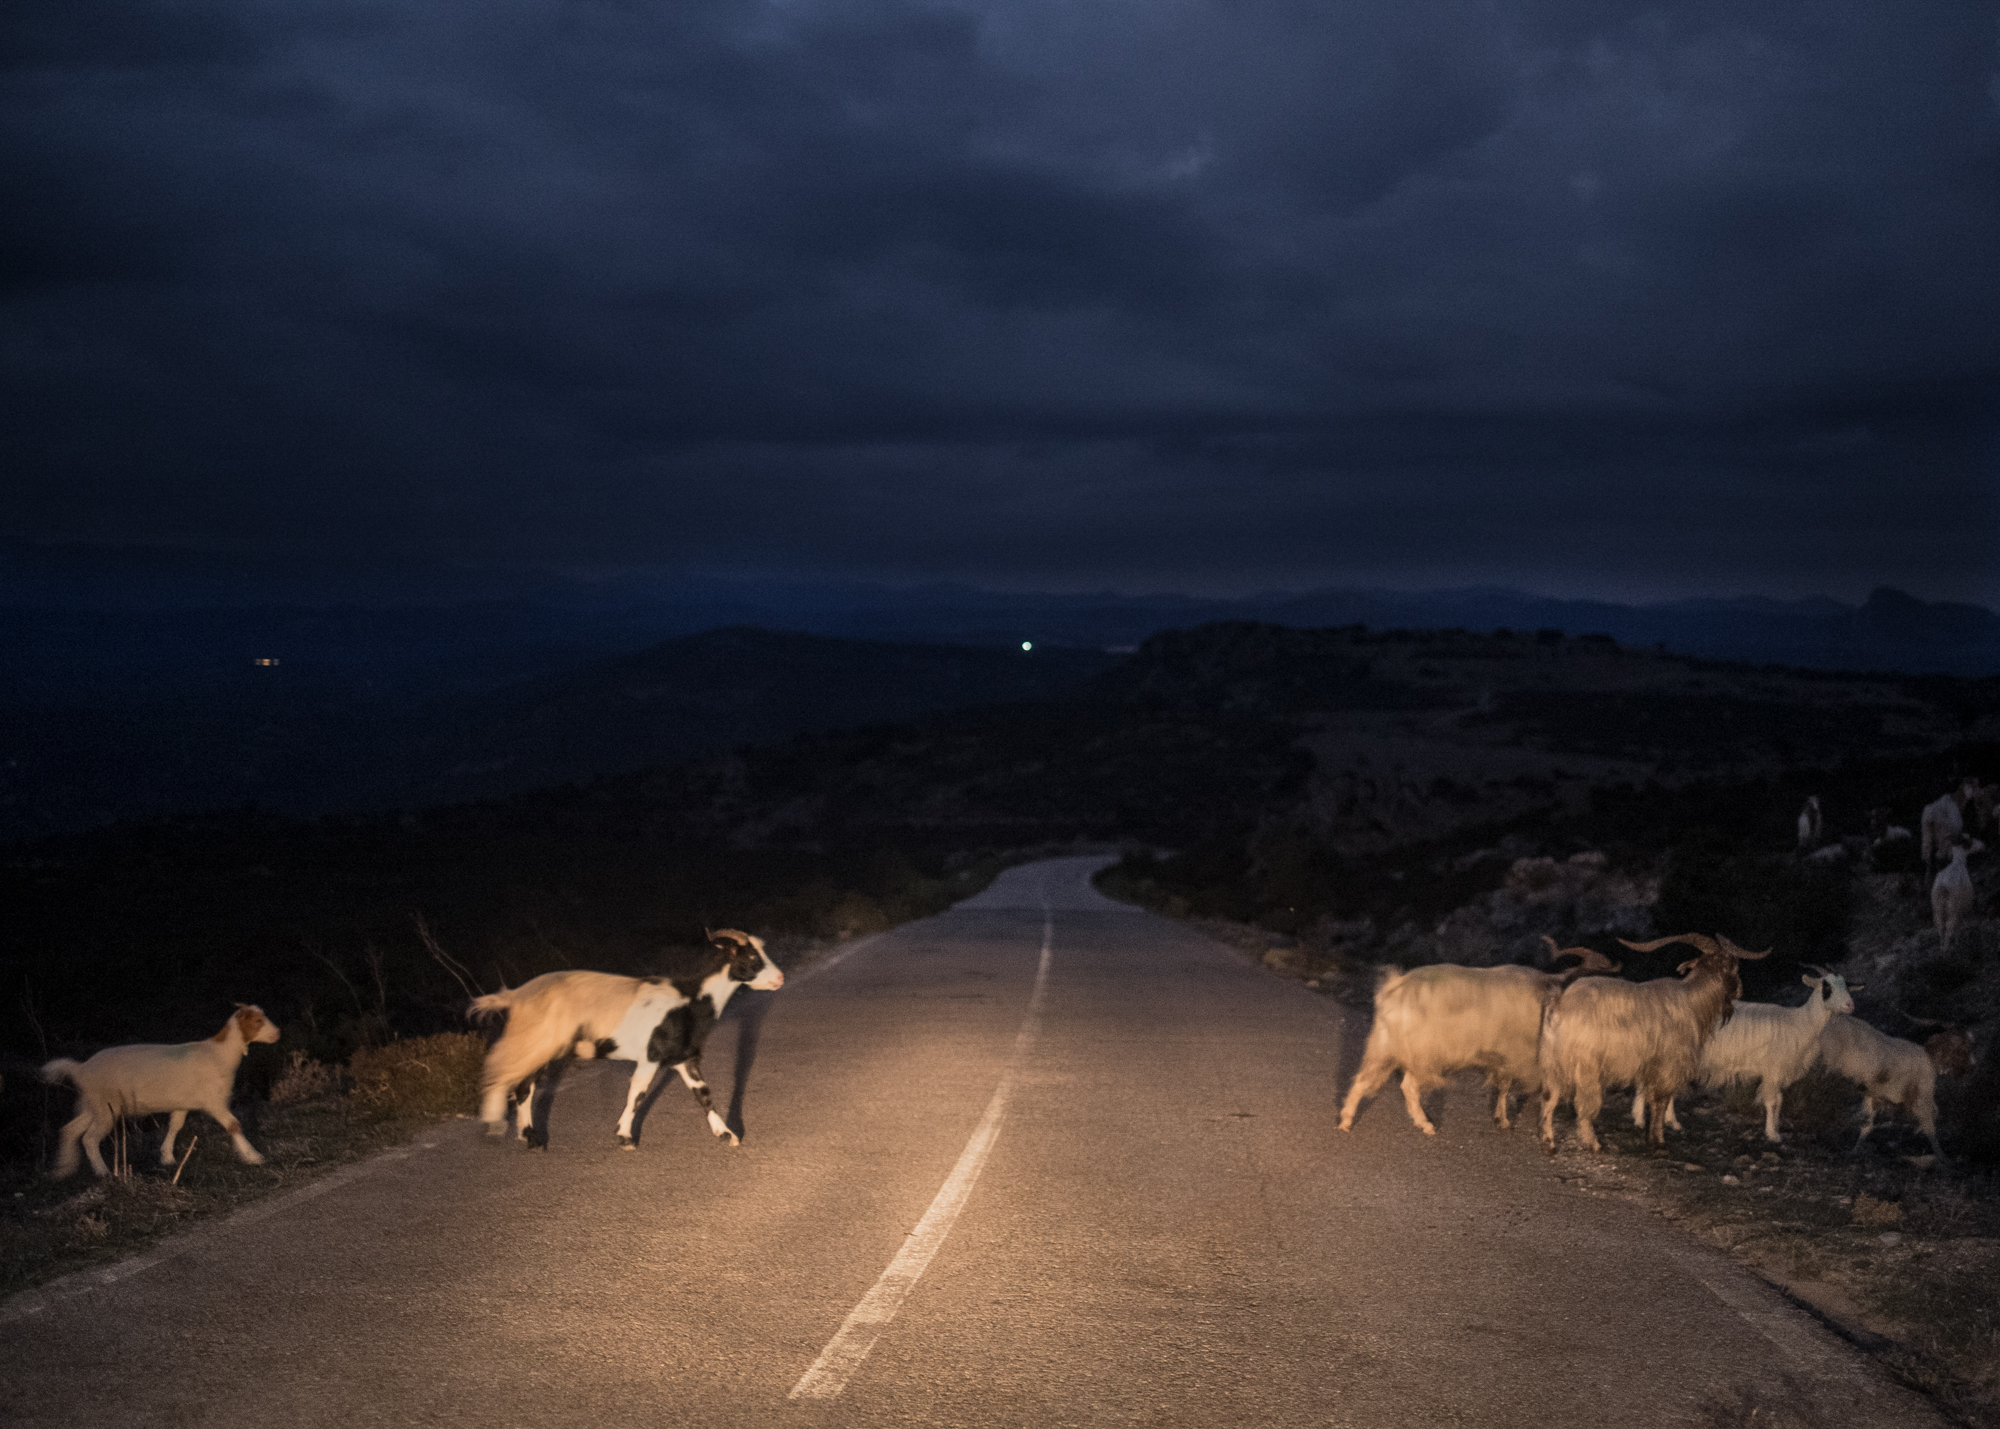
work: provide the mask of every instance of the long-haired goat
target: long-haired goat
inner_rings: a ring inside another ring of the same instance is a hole
[[[1648,1104],[1650,1141],[1663,1145],[1667,1106],[1695,1075],[1704,1044],[1729,1017],[1741,987],[1737,960],[1769,956],[1745,951],[1726,938],[1687,934],[1642,943],[1619,940],[1634,951],[1649,951],[1677,942],[1696,947],[1700,956],[1682,965],[1683,979],[1669,977],[1634,983],[1608,978],[1587,978],[1563,989],[1546,1004],[1540,1049],[1543,1095],[1541,1135],[1544,1149],[1554,1153],[1554,1115],[1561,1100],[1573,1101],[1579,1139],[1588,1150],[1601,1150],[1593,1125],[1607,1087],[1636,1085]]]
[[[1531,1094],[1541,1082],[1536,1053],[1544,1000],[1569,979],[1587,972],[1615,972],[1618,965],[1590,948],[1557,949],[1553,939],[1546,939],[1555,959],[1578,957],[1579,968],[1561,975],[1518,965],[1481,968],[1439,963],[1402,972],[1383,969],[1374,998],[1374,1018],[1362,1062],[1345,1099],[1338,1129],[1350,1131],[1360,1106],[1400,1068],[1402,1091],[1411,1120],[1427,1136],[1436,1130],[1422,1110],[1421,1096],[1457,1070],[1481,1069],[1496,1092],[1494,1115],[1499,1128],[1511,1129],[1507,1105],[1514,1085]]]
[[[1938,798],[1923,808],[1920,818],[1921,855],[1927,872],[1938,861],[1949,857],[1952,845],[1964,832],[1962,809],[1970,798],[1966,785],[1962,783],[1959,788]]]
[[[63,1057],[52,1060],[41,1069],[45,1080],[67,1079],[79,1092],[79,1113],[60,1130],[54,1175],[62,1179],[77,1171],[80,1147],[98,1176],[109,1174],[99,1147],[121,1117],[172,1113],[160,1156],[161,1165],[174,1164],[174,1144],[190,1110],[204,1111],[229,1133],[241,1161],[259,1165],[264,1160],[247,1139],[228,1106],[235,1077],[249,1044],[277,1042],[280,1030],[256,1006],[240,1004],[222,1028],[210,1038],[185,1044],[134,1044],[104,1049],[81,1063]]]
[[[532,1145],[546,1145],[545,1134],[537,1141],[533,1124],[533,1101],[542,1072],[574,1058],[610,1058],[636,1062],[616,1134],[620,1148],[635,1149],[633,1118],[660,1065],[672,1066],[696,1097],[715,1135],[737,1145],[741,1141],[715,1108],[699,1067],[704,1040],[739,986],[768,992],[783,986],[783,973],[767,956],[761,939],[731,928],[712,932],[710,957],[693,976],[638,978],[575,969],[542,974],[517,988],[475,998],[467,1014],[476,1018],[506,1012],[506,1030],[487,1053],[482,1075],[481,1118],[493,1136],[503,1133],[509,1093],[513,1093],[518,1136]]]
[[[1971,1044],[1962,1031],[1952,1029],[1935,1034],[1922,1046],[1884,1033],[1855,1017],[1833,1019],[1821,1032],[1820,1057],[1825,1068],[1859,1085],[1863,1092],[1864,1125],[1855,1146],[1857,1151],[1875,1126],[1877,1103],[1899,1106],[1911,1112],[1940,1160],[1944,1157],[1936,1131],[1935,1083],[1938,1073],[1963,1074],[1972,1068]]]
[[[1765,1111],[1765,1139],[1782,1143],[1779,1122],[1784,1090],[1806,1076],[1819,1061],[1821,1033],[1831,1020],[1854,1011],[1852,991],[1841,976],[1814,966],[1800,980],[1813,991],[1805,1005],[1792,1007],[1737,1001],[1731,1016],[1702,1047],[1697,1076],[1702,1085],[1712,1089],[1752,1079],[1759,1083],[1759,1099]],[[1633,1124],[1644,1128],[1646,1121],[1644,1093],[1636,1093],[1633,1106]],[[1664,1113],[1667,1127],[1679,1130],[1671,1098]]]

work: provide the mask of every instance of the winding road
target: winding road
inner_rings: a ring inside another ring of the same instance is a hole
[[[1435,1141],[1416,1134],[1391,1089],[1346,1137],[1333,1128],[1366,1023],[1179,925],[1102,899],[1087,880],[1102,859],[1058,859],[1017,868],[949,912],[854,945],[771,996],[745,995],[705,1058],[718,1097],[735,1094],[747,1136],[740,1150],[715,1142],[677,1084],[651,1110],[636,1154],[612,1145],[628,1065],[582,1064],[562,1085],[546,1155],[483,1139],[475,1122],[443,1124],[410,1146],[169,1245],[111,1278],[73,1279],[0,1305],[0,1423],[27,1426],[703,1426],[1322,1426],[1925,1425],[1939,1422],[1924,1403],[1753,1278],[1640,1209],[1565,1185],[1527,1132],[1498,1133],[1471,1090],[1451,1092]]]

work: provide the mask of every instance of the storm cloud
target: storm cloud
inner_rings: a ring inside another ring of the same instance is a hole
[[[1452,0],[498,0],[27,0],[0,41],[0,371],[8,537],[433,550],[510,559],[1243,589],[1354,578],[1440,585],[1493,579],[1618,596],[1743,589],[1854,595],[1883,580],[1947,598],[2000,599],[2000,10],[1978,4],[1576,3]]]

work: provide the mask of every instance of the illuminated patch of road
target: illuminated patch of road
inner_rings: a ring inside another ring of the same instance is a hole
[[[794,1400],[829,1399],[838,1396],[898,1311],[948,1235],[977,1182],[995,1142],[1019,1074],[1036,1039],[1052,955],[1053,916],[1044,897],[1044,926],[1038,967],[1027,1010],[1008,1061],[982,1117],[940,1191],[896,1257],[855,1307],[787,1396]]]

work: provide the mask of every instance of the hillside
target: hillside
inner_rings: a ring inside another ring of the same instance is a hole
[[[417,703],[324,681],[296,666],[219,668],[157,698],[63,698],[21,687],[0,704],[0,840],[76,831],[111,821],[250,805],[299,816],[426,806],[507,794],[599,775],[693,759],[744,742],[780,741],[798,733],[912,718],[934,710],[1051,699],[1116,662],[1097,651],[992,649],[850,640],[732,627],[665,641],[633,654],[568,664],[559,673],[485,689],[441,694]]]
[[[1859,760],[1923,757],[2000,735],[2000,682],[1836,675],[1693,661],[1590,637],[1292,628],[1236,622],[1159,635],[1067,698],[1013,711],[965,711],[913,723],[738,750],[685,766],[602,780],[575,794],[528,796],[517,807],[586,824],[620,825],[742,845],[835,845],[849,837],[906,837],[973,845],[1059,838],[1140,839],[1181,846],[1241,827],[1298,826],[1342,853],[1366,852],[1554,809],[1581,809],[1605,787],[1762,779]],[[1834,827],[1858,827],[1863,811],[1829,808]]]

